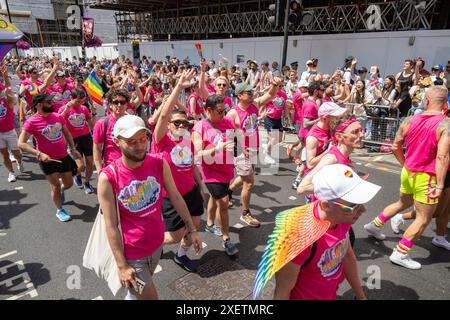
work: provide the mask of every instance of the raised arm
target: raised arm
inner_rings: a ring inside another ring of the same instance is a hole
[[[271,82],[270,86],[269,91],[262,96],[254,100],[255,105],[259,107],[266,105],[268,103],[272,100],[273,100],[277,93],[279,89],[279,88],[282,84],[282,79],[278,77],[274,77]]]

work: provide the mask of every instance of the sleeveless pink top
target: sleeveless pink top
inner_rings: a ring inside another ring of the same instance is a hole
[[[405,162],[404,167],[413,172],[423,172],[434,176],[436,175],[435,168],[438,143],[436,136],[436,130],[438,126],[446,116],[444,114],[440,115],[424,115],[420,114],[414,116],[411,121],[409,128],[405,136],[405,141],[407,148],[405,156]]]

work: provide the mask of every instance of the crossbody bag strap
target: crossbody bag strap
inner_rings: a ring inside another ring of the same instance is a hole
[[[120,228],[120,214],[118,202],[118,197],[113,187],[114,198],[115,196],[116,207],[116,211],[118,223],[118,227]],[[110,164],[109,166],[112,172],[114,177],[114,181],[116,185],[116,188],[118,185],[118,177],[115,169],[113,165],[114,164]]]

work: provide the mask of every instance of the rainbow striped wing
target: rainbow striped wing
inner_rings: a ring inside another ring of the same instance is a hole
[[[257,299],[262,290],[273,275],[316,241],[325,234],[331,222],[319,220],[314,217],[312,203],[304,206],[289,209],[279,213],[276,217],[274,231],[270,236],[257,271],[253,293],[253,298]]]

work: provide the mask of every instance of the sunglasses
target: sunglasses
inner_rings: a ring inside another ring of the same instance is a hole
[[[247,94],[249,96],[253,96],[253,92],[251,91],[244,91],[243,94]]]
[[[225,87],[228,85],[224,83],[218,83],[217,86],[220,87]]]
[[[334,204],[337,207],[344,211],[349,212],[353,212],[359,205],[357,204],[345,205],[335,200],[330,200],[330,202]]]
[[[175,125],[177,128],[181,126],[182,124],[183,126],[184,127],[189,127],[190,123],[189,121],[183,120],[185,121],[181,120],[175,120],[170,122]]]
[[[125,100],[113,100],[112,103],[114,105],[126,105],[127,103],[127,101]]]
[[[147,132],[147,134],[140,138],[136,139],[127,139],[121,138],[119,139],[123,141],[129,146],[134,146],[138,144],[138,143],[143,144],[148,142],[150,138],[150,136]]]

